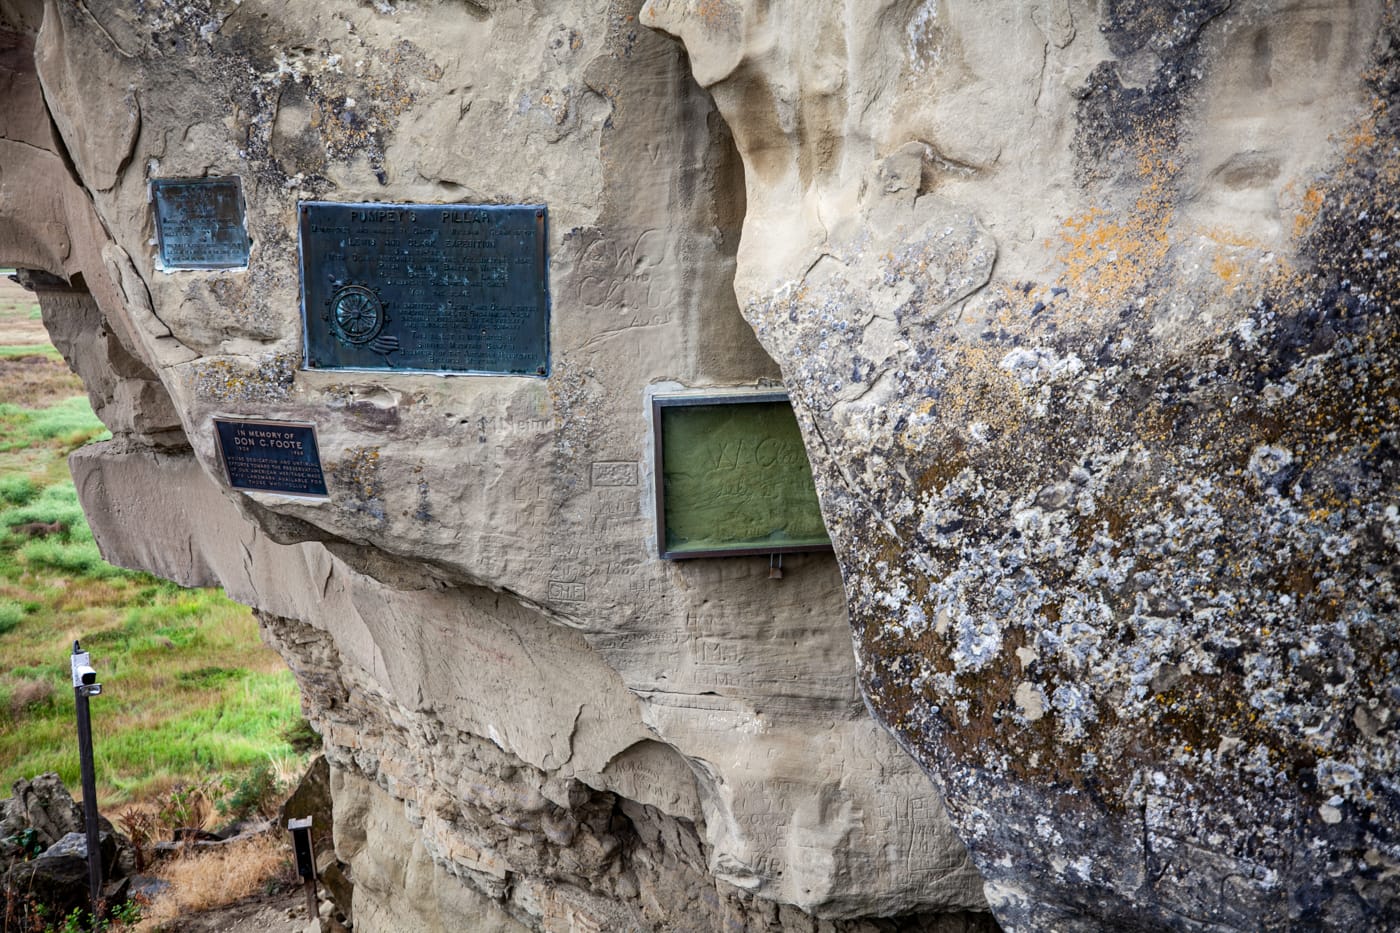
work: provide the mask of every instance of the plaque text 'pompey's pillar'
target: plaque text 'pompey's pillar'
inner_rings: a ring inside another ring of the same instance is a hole
[[[307,368],[389,370],[543,376],[548,373],[548,293],[546,281],[546,211],[543,205],[518,206],[303,202],[299,209],[302,293]]]

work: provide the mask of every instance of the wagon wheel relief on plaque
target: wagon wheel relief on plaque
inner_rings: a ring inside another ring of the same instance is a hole
[[[344,344],[355,347],[364,346],[376,353],[387,354],[399,349],[399,340],[392,336],[380,336],[388,318],[378,296],[372,289],[361,285],[347,285],[335,292],[330,301],[327,317],[335,337]]]

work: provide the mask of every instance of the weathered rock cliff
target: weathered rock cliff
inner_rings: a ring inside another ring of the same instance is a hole
[[[1400,354],[1396,335],[1399,153],[1394,98],[1400,75],[1397,9],[1390,3],[1195,2],[1019,3],[881,2],[865,4],[649,0],[641,19],[681,38],[734,135],[746,169],[747,209],[735,280],[742,310],[783,372],[803,416],[847,590],[863,686],[872,710],[944,787],[951,815],[985,877],[996,916],[1015,930],[1184,930],[1393,929],[1400,923],[1399,624],[1396,586],[1400,539]]]
[[[109,558],[189,582],[219,582],[262,613],[266,634],[296,670],[331,760],[340,815],[335,846],[356,879],[356,925],[366,929],[434,928],[466,913],[501,929],[810,929],[820,916],[844,929],[958,928],[983,888],[916,762],[940,783],[998,918],[1009,930],[1386,928],[1396,923],[1397,834],[1397,391],[1396,13],[1388,3],[1036,2],[657,0],[641,2],[0,2],[9,30],[0,37],[0,260],[35,270],[46,321],[116,436],[72,460],[85,506]],[[552,310],[548,379],[303,370],[296,231],[299,200],[547,204]],[[666,562],[656,556],[647,393],[659,386],[770,385],[792,392],[839,559],[791,556],[779,581],[760,557]],[[246,270],[166,271],[155,260],[151,179],[239,175],[253,248]],[[314,422],[330,495],[323,501],[229,490],[214,447],[213,416]]]
[[[218,583],[260,611],[266,635],[295,669],[334,771],[337,851],[354,880],[358,930],[458,929],[465,913],[474,929],[812,929],[970,929],[990,926],[980,883],[930,781],[867,714],[857,688],[840,576],[830,555],[791,556],[777,581],[764,558],[663,562],[655,554],[646,395],[653,386],[776,385],[780,373],[738,313],[731,282],[745,199],[741,165],[724,122],[691,76],[680,44],[637,23],[638,3],[478,4],[6,2],[2,256],[29,270],[55,341],[83,376],[114,439],[76,454],[72,471],[108,559],[190,583]],[[299,200],[544,203],[550,211],[551,375],[546,379],[303,371],[296,223]],[[252,250],[246,270],[167,270],[157,261],[151,179],[239,175]],[[212,416],[314,422],[330,495],[325,501],[229,490],[215,447]]]

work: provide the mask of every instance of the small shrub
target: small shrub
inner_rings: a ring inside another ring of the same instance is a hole
[[[168,642],[167,647],[184,649],[202,644],[204,640],[203,632],[194,625],[172,625],[155,628],[150,634]]]
[[[27,714],[52,703],[56,691],[50,680],[24,680],[14,686],[7,701],[11,718],[16,720]]]
[[[302,754],[320,750],[322,742],[322,738],[313,728],[305,717],[301,717],[290,727],[283,732],[283,738],[295,753]]]
[[[106,430],[94,413],[86,396],[75,396],[52,406],[31,413],[29,422],[24,431],[32,438],[45,440],[61,438],[70,443],[82,443]]]
[[[224,795],[224,784],[216,778],[192,784],[179,784],[166,793],[160,802],[155,819],[171,836],[175,830],[182,828],[203,828],[215,810],[214,801]]]
[[[13,505],[24,505],[34,498],[39,490],[31,479],[26,476],[7,476],[0,479],[0,498]]]
[[[0,636],[13,630],[26,615],[25,608],[21,605],[9,600],[0,600]]]
[[[48,524],[55,522],[68,526],[67,537],[74,540],[92,540],[91,533],[77,498],[76,492],[71,483],[62,483],[46,487],[26,502],[4,511],[0,518],[0,522],[10,529],[23,524],[35,523]]]
[[[134,807],[129,807],[118,814],[117,825],[129,839],[134,851],[136,872],[143,872],[147,866],[146,854],[157,828],[156,816],[152,812]]]
[[[95,543],[89,542],[67,542],[50,539],[33,539],[22,545],[16,553],[31,567],[57,570],[92,579],[105,579],[126,575],[127,572],[108,564],[101,556]]]
[[[207,689],[216,687],[229,681],[246,677],[248,672],[241,668],[225,668],[214,666],[209,666],[182,672],[177,675],[177,679],[182,685],[187,687]]]
[[[238,781],[231,793],[217,804],[220,813],[231,819],[240,820],[253,815],[270,816],[281,801],[283,789],[270,762],[263,762]]]
[[[122,628],[110,628],[88,634],[81,639],[81,643],[84,649],[103,647],[113,651],[125,650],[132,639],[132,633]]]
[[[32,827],[28,827],[18,833],[7,838],[6,841],[18,847],[26,860],[37,857],[46,847],[37,830]]]
[[[141,905],[135,900],[130,900],[109,910],[105,910],[103,904],[99,904],[99,913],[105,914],[93,924],[88,911],[77,907],[71,912],[57,925],[47,924],[42,928],[44,933],[117,933],[135,928],[142,918]]]

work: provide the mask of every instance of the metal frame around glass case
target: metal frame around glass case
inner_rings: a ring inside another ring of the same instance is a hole
[[[791,404],[786,392],[754,392],[750,393],[683,395],[659,394],[652,397],[651,408],[653,447],[655,518],[658,551],[661,558],[673,560],[699,558],[829,552],[834,549],[830,542],[822,544],[737,546],[683,551],[668,550],[666,542],[665,503],[665,474],[662,421],[664,409],[669,408],[711,405],[768,403],[781,402]]]

